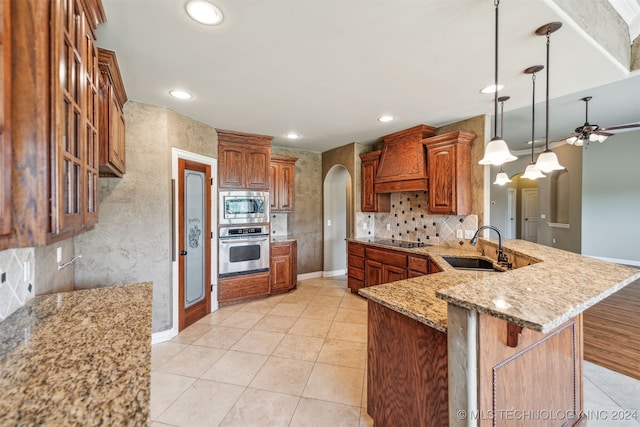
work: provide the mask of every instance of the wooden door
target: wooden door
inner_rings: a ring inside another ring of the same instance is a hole
[[[365,286],[373,286],[378,285],[383,283],[383,264],[377,261],[369,260],[365,260]]]
[[[11,65],[10,32],[10,2],[7,0],[0,0],[0,235],[10,234],[11,228],[11,142],[10,135],[11,119],[10,121]]]
[[[210,210],[211,202],[211,167],[201,163],[179,159],[178,164],[179,231],[178,235],[179,265],[179,306],[178,310],[179,324],[180,331],[206,315],[211,312],[211,214]]]
[[[398,267],[391,265],[383,265],[382,283],[387,283],[400,280],[403,280],[407,278],[407,270],[404,268]]]
[[[538,189],[536,188],[524,188],[522,191],[522,213],[523,217],[522,224],[522,238],[525,240],[536,243],[538,238],[538,228],[540,220],[539,206]]]
[[[279,183],[278,198],[279,198],[278,205],[279,210],[284,211],[293,211],[294,205],[294,164],[280,164],[278,168],[279,169],[278,174]]]
[[[245,159],[244,148],[236,145],[228,144],[219,144],[219,188],[244,188],[245,164]]]
[[[279,192],[278,173],[279,165],[271,163],[270,168],[270,181],[269,185],[270,205],[271,212],[277,212],[279,209],[278,203],[279,201]]]
[[[245,153],[246,181],[246,188],[253,190],[262,190],[269,191],[270,163],[270,147],[258,147],[247,147]]]
[[[456,208],[455,204],[456,196],[455,175],[456,171],[456,152],[455,145],[448,145],[443,147],[429,148],[428,153],[428,160],[429,192],[428,196],[429,202],[429,213],[436,214],[456,214]]]

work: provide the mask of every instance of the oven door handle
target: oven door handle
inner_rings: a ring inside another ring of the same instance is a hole
[[[268,240],[268,238],[248,239],[224,239],[220,238],[220,243],[230,244],[235,243],[248,243],[259,242]]]

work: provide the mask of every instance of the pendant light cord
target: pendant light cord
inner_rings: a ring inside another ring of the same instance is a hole
[[[548,26],[546,37],[547,37],[546,48],[546,94],[546,116],[545,139],[545,152],[551,151],[549,149],[549,63],[550,53],[549,55],[550,47],[550,38],[551,30]]]
[[[498,14],[499,7],[499,0],[494,0],[495,12],[495,56],[494,61],[495,76],[494,81],[495,87],[494,110],[494,139],[497,139],[497,135],[498,127],[497,129],[498,107],[498,35],[499,13]]]
[[[532,93],[532,136],[531,143],[532,147],[531,152],[531,163],[534,163],[534,156],[535,134],[535,85],[536,77],[535,73],[536,72],[532,73],[532,88],[533,86]]]

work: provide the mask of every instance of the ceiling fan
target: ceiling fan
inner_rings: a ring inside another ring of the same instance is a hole
[[[581,126],[576,128],[574,133],[564,139],[568,144],[578,146],[583,146],[585,142],[604,142],[608,137],[613,135],[618,132],[635,128],[640,128],[640,123],[635,123],[616,126],[611,127],[601,128],[596,124],[590,124],[588,121],[588,102],[592,99],[591,95],[580,99],[585,102],[585,123]]]

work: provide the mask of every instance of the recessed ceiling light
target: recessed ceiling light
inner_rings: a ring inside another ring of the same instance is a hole
[[[390,115],[383,115],[377,118],[379,119],[376,119],[380,122],[389,122],[395,119],[394,118],[394,117]]]
[[[220,24],[223,20],[223,15],[220,9],[210,2],[203,0],[189,0],[185,7],[187,14],[193,19],[201,24],[214,26]]]
[[[481,93],[488,94],[494,93],[496,92],[495,85],[492,84],[480,90]],[[503,88],[504,90],[504,85],[500,84],[498,84],[498,91],[501,91]]]
[[[285,134],[285,137],[289,139],[299,139],[301,135],[295,132],[289,132]]]
[[[178,99],[184,100],[191,99],[192,95],[188,92],[181,90],[172,90],[168,93],[172,96]]]

